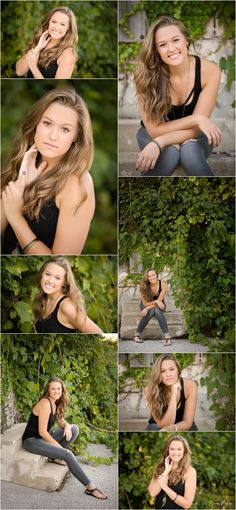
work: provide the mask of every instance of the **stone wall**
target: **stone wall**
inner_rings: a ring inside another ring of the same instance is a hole
[[[2,432],[9,428],[20,420],[20,414],[17,408],[16,403],[15,395],[14,395],[13,391],[10,391],[2,405],[1,410],[1,428]]]

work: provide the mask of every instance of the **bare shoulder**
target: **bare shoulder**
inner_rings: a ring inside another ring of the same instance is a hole
[[[201,59],[201,72],[202,76],[203,84],[207,82],[210,79],[208,78],[219,80],[221,75],[221,70],[218,64],[217,64],[213,61],[212,61],[205,59]]]
[[[48,410],[50,411],[51,409],[50,402],[46,397],[45,399],[44,397],[40,399],[38,403],[34,406],[34,409],[39,410]]]
[[[166,288],[167,286],[167,281],[165,280],[161,280],[161,286],[162,288]]]
[[[185,479],[189,477],[196,477],[196,470],[191,464],[187,469],[185,473]]]
[[[69,47],[64,50],[58,59],[58,63],[66,62],[72,64],[76,62],[77,58],[77,57],[72,47]]]
[[[84,192],[86,195],[86,201],[94,197],[94,187],[92,178],[89,172],[85,172],[80,179],[77,175],[73,175],[69,177],[69,178],[66,182],[61,191],[57,196],[57,200],[60,207],[60,201],[69,201],[72,206],[78,204],[84,197]]]
[[[75,307],[71,299],[69,298],[67,298],[63,300],[60,305],[60,308],[63,314],[67,315],[75,312]]]
[[[195,390],[197,388],[197,384],[194,380],[186,378],[183,379],[184,382],[184,386],[186,390],[186,392],[193,390]]]

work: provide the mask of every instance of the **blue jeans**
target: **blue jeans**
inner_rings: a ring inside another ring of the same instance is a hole
[[[142,176],[170,176],[173,172],[179,163],[181,164],[188,176],[205,176],[209,177],[214,175],[211,170],[207,162],[208,157],[212,151],[212,146],[209,146],[207,138],[205,134],[203,134],[196,139],[189,140],[180,145],[179,149],[173,145],[167,146],[163,149],[155,165],[154,169],[143,173]],[[142,126],[137,133],[137,141],[141,151],[152,140],[149,135],[146,129]]]
[[[147,315],[144,317],[142,317],[137,327],[136,331],[140,334],[148,324],[152,317],[156,317],[159,323],[161,329],[164,335],[169,335],[168,325],[167,324],[163,311],[157,306],[154,308],[149,309]],[[141,310],[145,309],[144,308],[144,306],[141,302],[140,307]]]
[[[71,473],[85,486],[89,485],[91,482],[82,469],[73,453],[67,449],[69,445],[76,439],[79,433],[79,429],[76,425],[72,425],[71,428],[72,433],[72,437],[68,442],[63,435],[65,429],[59,428],[52,432],[50,430],[50,434],[63,448],[57,446],[49,443],[41,438],[34,437],[28,438],[23,441],[23,446],[27,451],[54,459],[62,459],[66,462]]]

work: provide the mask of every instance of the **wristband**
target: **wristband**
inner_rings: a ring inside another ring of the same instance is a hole
[[[177,492],[176,495],[174,499],[173,498],[173,502],[175,502],[178,496]]]
[[[38,242],[38,238],[37,237],[35,238],[30,242],[23,247],[22,249],[22,253],[25,253],[37,240]]]
[[[154,139],[152,139],[152,143],[153,141],[158,147],[160,151],[161,154],[162,149],[159,143],[159,142]]]

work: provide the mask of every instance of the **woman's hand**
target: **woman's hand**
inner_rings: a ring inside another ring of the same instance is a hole
[[[146,146],[138,155],[137,157],[136,168],[137,171],[146,172],[153,169],[159,156],[160,156],[160,150],[156,143],[152,141],[148,144]]]
[[[29,185],[31,182],[35,181],[38,176],[44,171],[47,165],[47,163],[46,162],[42,162],[37,169],[36,164],[36,160],[38,152],[37,148],[35,144],[33,144],[28,151],[26,151],[24,156],[22,160],[21,167],[20,167],[18,179],[22,177],[23,176],[25,176],[25,185]]]
[[[171,388],[171,392],[172,394],[176,394],[177,395],[178,390],[182,388],[181,387],[180,381],[178,381],[172,385]]]
[[[144,307],[146,308],[142,308],[144,309],[140,311],[142,312],[140,312],[143,317],[144,317],[148,314],[148,310],[149,311],[147,307]]]
[[[172,461],[170,461],[170,457],[168,455],[165,459],[165,469],[164,473],[167,477],[168,475],[172,469],[173,463],[172,465]]]
[[[158,299],[156,301],[157,306],[162,310],[166,309],[165,308],[165,304],[161,301]]]
[[[197,118],[198,124],[199,129],[207,136],[209,145],[213,145],[213,147],[217,147],[220,144],[222,135],[221,132],[217,126],[207,117],[203,115],[199,114],[197,114]]]
[[[31,71],[36,68],[37,68],[38,62],[39,54],[36,48],[32,48],[25,56],[27,61],[27,63]]]
[[[69,441],[72,437],[71,425],[67,423],[66,424],[64,428],[64,435],[67,441]]]
[[[14,182],[10,181],[3,192],[2,195],[3,206],[5,214],[9,223],[17,216],[23,216],[23,208],[24,206],[23,195],[25,187],[25,177],[23,174],[18,180]]]
[[[157,479],[157,481],[159,484],[162,490],[165,490],[168,486],[168,480],[164,473],[160,475],[159,475]]]
[[[51,36],[50,36],[48,31],[45,31],[41,36],[35,48],[39,54],[42,49],[44,49],[51,40]]]

